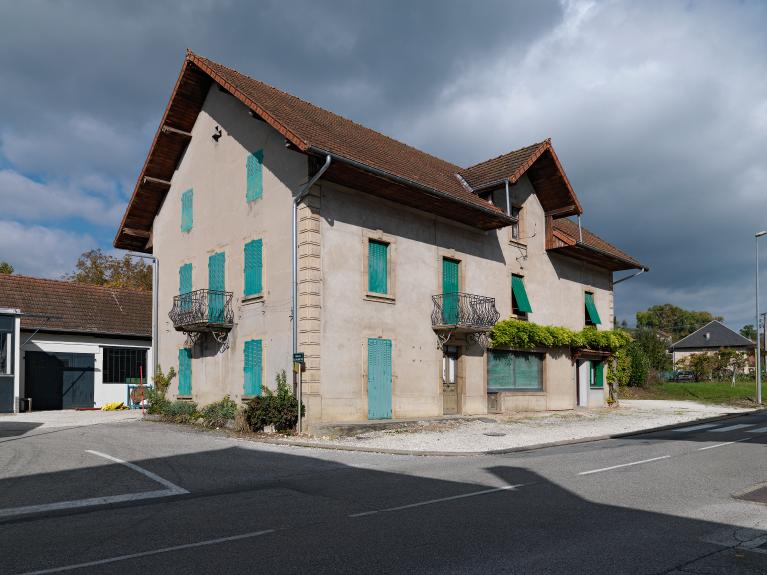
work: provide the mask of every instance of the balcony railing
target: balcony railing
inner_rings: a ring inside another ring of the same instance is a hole
[[[212,331],[222,331],[231,329],[233,325],[232,292],[202,289],[175,296],[173,300],[173,307],[168,314],[176,330],[188,333]]]
[[[495,298],[465,293],[450,293],[432,296],[433,303],[432,326],[436,329],[464,329],[472,331],[489,331],[499,319],[500,315],[495,306]]]

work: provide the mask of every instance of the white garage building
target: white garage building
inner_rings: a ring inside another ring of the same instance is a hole
[[[127,401],[129,384],[142,373],[146,384],[147,366],[153,365],[151,357],[151,292],[13,275],[0,275],[0,412],[14,412],[25,409],[40,410],[70,409],[99,407],[111,401]]]

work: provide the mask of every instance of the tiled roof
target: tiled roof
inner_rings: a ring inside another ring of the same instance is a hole
[[[517,180],[513,176],[533,162],[540,154],[542,150],[550,141],[542,141],[494,158],[479,163],[458,172],[473,189],[480,189],[492,184],[496,184],[511,176],[512,181]]]
[[[725,347],[743,347],[750,348],[755,347],[755,343],[716,320],[710,322],[696,331],[671,345],[669,349],[673,349],[677,350],[688,349],[710,348],[717,349]]]
[[[21,318],[21,329],[32,329],[53,330],[66,332],[151,337],[151,292],[124,288],[112,288],[66,281],[46,279],[17,275],[0,275],[0,308],[20,309],[23,314]]]
[[[583,245],[635,265],[636,268],[648,269],[633,257],[611,244],[601,238],[585,228],[581,227],[583,241]],[[579,240],[578,222],[565,218],[553,220],[553,227],[555,232],[560,232],[565,234],[575,242]]]

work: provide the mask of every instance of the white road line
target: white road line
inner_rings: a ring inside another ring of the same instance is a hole
[[[627,467],[660,460],[666,459],[672,457],[669,455],[665,455],[663,456],[657,457],[639,461],[623,464],[602,468],[578,473],[579,476],[584,475],[588,475],[611,470]]]
[[[187,490],[180,487],[152,472],[142,468],[130,462],[99,452],[91,450],[86,450],[86,452],[107,459],[125,466],[159,483],[175,494],[185,494],[189,493]]]
[[[763,433],[767,432],[767,427],[764,427],[760,428],[747,430],[747,433]]]
[[[711,423],[707,424],[704,424],[676,429],[672,430],[677,433],[683,433],[701,430],[710,428],[719,425],[716,423]]]
[[[275,532],[275,528],[238,535],[208,540],[192,543],[162,548],[154,550],[122,555],[104,559],[58,567],[34,571],[24,573],[19,575],[42,575],[62,572],[102,565],[133,559],[176,551],[205,546],[215,545],[228,542],[252,538]]]
[[[721,443],[700,448],[697,450],[700,451],[707,450],[723,446],[725,446],[741,442],[744,442],[749,440],[752,438],[743,438],[745,439],[740,439],[738,440]]]
[[[730,431],[738,429],[742,429],[748,427],[752,427],[754,424],[737,424],[711,430],[712,433],[717,433]]]
[[[347,515],[351,518],[372,515],[379,513],[397,511],[459,499],[515,489],[525,484],[519,484],[517,485],[510,485],[458,495],[435,499],[394,507],[375,510]]]

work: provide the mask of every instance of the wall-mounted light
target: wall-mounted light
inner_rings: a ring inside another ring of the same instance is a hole
[[[212,137],[214,141],[218,142],[219,140],[222,136],[222,131],[220,127],[215,125],[214,132],[212,136]]]

